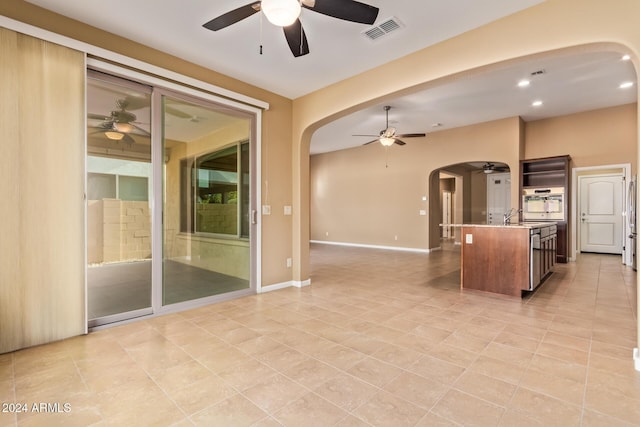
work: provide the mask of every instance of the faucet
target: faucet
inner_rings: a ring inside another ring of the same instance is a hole
[[[509,225],[513,216],[518,214],[523,210],[519,209],[511,208],[510,210],[503,215],[503,224],[505,225]]]

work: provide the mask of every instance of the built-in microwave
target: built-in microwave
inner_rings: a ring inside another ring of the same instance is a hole
[[[565,221],[565,196],[563,187],[552,187],[550,188],[524,188],[522,198],[522,215],[523,221]]]

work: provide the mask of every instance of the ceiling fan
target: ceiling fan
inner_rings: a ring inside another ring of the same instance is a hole
[[[486,174],[490,174],[496,172],[505,172],[510,170],[507,166],[498,166],[491,162],[486,162],[482,167],[484,173]]]
[[[379,135],[352,135],[355,136],[371,136],[377,138],[373,140],[368,142],[362,145],[367,145],[379,141],[382,145],[387,147],[393,145],[394,143],[400,145],[405,145],[406,143],[398,138],[426,137],[426,134],[424,133],[396,134],[396,129],[389,126],[389,111],[391,108],[391,106],[383,106],[384,110],[386,114],[386,127],[384,130],[380,131]]]
[[[246,18],[258,12],[262,11],[269,21],[275,25],[283,28],[284,34],[291,51],[295,58],[310,53],[305,32],[299,19],[300,11],[304,8],[321,14],[348,21],[365,24],[373,24],[378,16],[379,8],[352,0],[263,0],[250,3],[223,14],[204,24],[205,28],[215,31],[225,28]]]
[[[108,116],[97,114],[89,113],[87,117],[93,120],[103,120],[96,128],[99,129],[91,134],[103,133],[108,138],[115,141],[123,141],[129,144],[136,142],[129,134],[134,133],[150,136],[150,133],[136,124],[136,115],[126,109],[130,102],[126,99],[118,99],[116,102],[117,109],[113,110]]]

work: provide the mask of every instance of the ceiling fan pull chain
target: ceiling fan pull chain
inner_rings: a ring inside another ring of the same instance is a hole
[[[304,29],[301,24],[300,33],[300,37],[299,52],[301,56],[303,55],[304,51],[303,52],[304,38]],[[302,1],[300,1],[300,5],[302,8]]]
[[[260,14],[260,27],[259,29],[260,39],[259,54],[262,55],[263,53],[263,43],[262,45],[263,39],[263,13],[261,9]]]

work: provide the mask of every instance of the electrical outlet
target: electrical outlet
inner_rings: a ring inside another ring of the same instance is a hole
[[[292,258],[287,258],[286,261],[286,266],[289,268],[293,267],[292,266]]]
[[[290,206],[284,206],[284,215],[292,215],[292,207]]]

